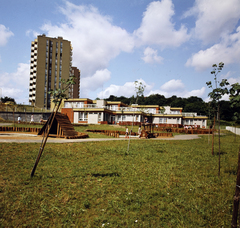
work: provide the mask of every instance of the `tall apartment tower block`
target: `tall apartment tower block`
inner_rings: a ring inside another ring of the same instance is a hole
[[[39,35],[31,44],[31,52],[30,73],[29,96],[29,102],[33,105],[40,108],[50,109],[51,98],[48,92],[51,90],[55,90],[61,87],[61,79],[67,80],[72,73],[72,49],[71,42],[63,39],[62,37],[54,38],[47,37],[44,35]],[[70,93],[72,92],[69,90],[67,95],[73,98]]]
[[[72,88],[72,94],[71,94],[73,98],[79,98],[80,94],[79,96],[80,90],[80,70],[76,67],[72,67],[72,75],[74,75],[75,79],[75,83],[72,87],[71,90]]]

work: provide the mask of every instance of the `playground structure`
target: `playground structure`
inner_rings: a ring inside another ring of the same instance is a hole
[[[53,120],[52,127],[51,125],[49,136],[52,137],[70,139],[75,139],[88,138],[88,134],[75,131],[75,130],[68,118],[66,114],[57,113],[56,114]],[[16,123],[15,126],[0,126],[0,131],[7,132],[5,131],[12,132],[24,132],[35,133],[38,135],[43,135],[45,131],[47,125],[52,119],[52,115],[45,123],[43,127],[42,128],[26,127],[18,127]],[[38,123],[36,124],[40,124],[42,123]]]
[[[49,136],[52,137],[62,138],[69,139],[88,138],[88,134],[82,133],[75,131],[75,130],[69,119],[67,115],[57,112],[53,120],[52,125],[49,131]],[[53,117],[51,116],[39,132],[38,135],[43,135],[45,131],[47,126],[48,126],[49,122],[51,122]]]

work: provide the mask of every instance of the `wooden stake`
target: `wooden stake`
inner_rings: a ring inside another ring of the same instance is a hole
[[[61,99],[58,104],[57,108],[55,112],[53,111],[46,126],[47,131],[46,133],[46,137],[44,132],[43,138],[39,151],[37,158],[34,165],[31,173],[31,177],[33,177],[38,164],[40,159],[46,143],[49,135],[52,124],[56,114],[60,106],[62,99]]]
[[[214,155],[214,137],[215,123],[215,114],[214,116],[214,123],[212,129],[212,155]]]

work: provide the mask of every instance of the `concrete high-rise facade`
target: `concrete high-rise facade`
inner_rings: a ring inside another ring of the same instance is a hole
[[[72,49],[71,42],[63,39],[62,37],[54,38],[47,37],[44,35],[40,35],[32,42],[31,47],[30,77],[29,92],[29,102],[33,105],[40,108],[50,109],[51,98],[48,92],[51,90],[55,90],[61,87],[61,79],[67,80],[72,73]],[[72,98],[69,90],[67,95]]]
[[[80,70],[76,67],[72,67],[72,76],[73,74],[75,78],[74,82],[75,80],[75,84],[72,86],[71,91],[72,89],[71,93],[72,91],[71,97],[74,98],[79,98],[80,88]]]

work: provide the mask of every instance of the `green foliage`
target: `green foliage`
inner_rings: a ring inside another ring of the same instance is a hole
[[[15,99],[10,97],[4,96],[6,97],[1,97],[1,102],[3,103],[10,102],[14,104],[16,104]]]
[[[213,85],[211,81],[206,82],[207,86],[210,88],[212,88],[212,91],[207,95],[214,101],[212,102],[217,102],[221,99],[223,95],[228,94],[228,89],[227,87],[229,84],[227,80],[228,79],[222,79],[222,81],[220,82],[218,81],[217,76],[221,71],[224,66],[224,63],[222,62],[220,62],[218,66],[215,64],[212,65],[213,69],[211,72],[211,74],[214,74],[214,78],[215,88],[213,88]]]
[[[236,84],[232,84],[229,93],[230,91],[230,97],[231,107],[233,107],[237,109],[234,113],[233,119],[234,121],[238,121],[239,123],[240,117],[240,111],[239,113],[240,107],[240,84],[238,83],[234,83]]]
[[[134,83],[135,87],[136,97],[143,96],[145,87],[147,86],[143,85],[143,83],[138,81],[135,81]]]
[[[181,141],[139,140],[132,141],[130,153],[125,155],[126,141],[113,141],[80,143],[52,144],[48,143],[34,177],[30,178],[29,174],[40,144],[0,143],[0,221],[1,227],[141,227],[186,227],[228,227],[231,221],[233,195],[235,188],[238,148],[238,143],[233,141],[233,135],[227,132],[222,138],[222,174],[220,179],[216,177],[217,168],[216,163],[217,157],[210,154],[208,143],[208,136],[202,136],[199,140]],[[236,136],[239,142],[240,137]]]

